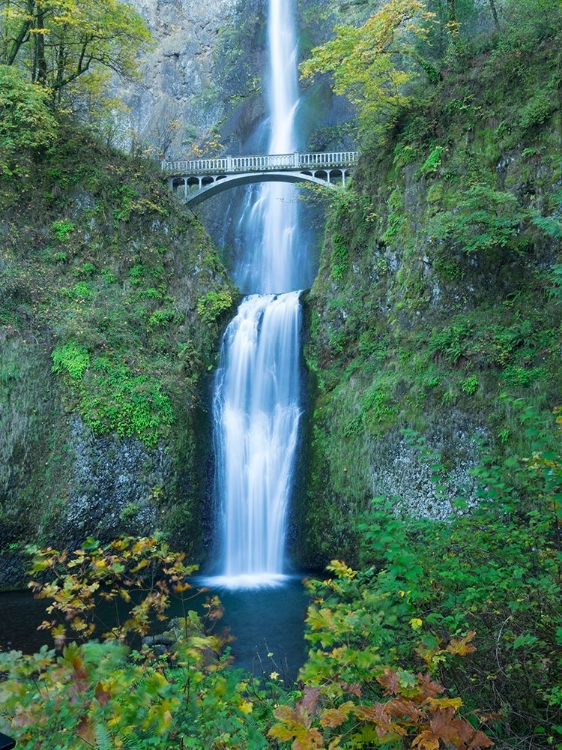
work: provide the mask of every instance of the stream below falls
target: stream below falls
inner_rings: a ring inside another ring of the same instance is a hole
[[[234,668],[243,668],[256,676],[277,672],[283,679],[294,680],[305,659],[305,644],[303,636],[303,624],[308,600],[299,577],[286,578],[283,586],[249,590],[219,590],[211,592],[218,595],[224,607],[224,615],[217,625],[218,633],[227,628],[234,639],[230,645]],[[25,653],[34,653],[44,645],[54,646],[50,632],[36,629],[45,618],[45,611],[48,601],[35,599],[31,593],[24,591],[0,593],[0,650],[19,650]],[[112,613],[102,605],[97,614],[107,625],[115,621]],[[189,602],[188,607],[197,610],[202,608],[204,597],[200,596]],[[168,617],[182,616],[180,605],[173,602]]]

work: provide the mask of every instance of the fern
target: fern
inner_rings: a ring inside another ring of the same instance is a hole
[[[96,746],[97,750],[114,750],[114,748],[111,736],[108,730],[104,725],[98,724],[95,730],[96,742]]]

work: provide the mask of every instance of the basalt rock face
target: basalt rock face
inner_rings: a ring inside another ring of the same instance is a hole
[[[215,55],[221,30],[230,24],[237,0],[207,0],[203,3],[196,0],[134,0],[133,4],[147,22],[155,41],[155,48],[141,64],[141,83],[131,85],[122,91],[123,99],[132,108],[128,117],[130,127],[144,143],[148,143],[157,155],[168,159],[183,158],[189,150],[191,142],[195,142],[223,117],[224,99],[215,94]]]

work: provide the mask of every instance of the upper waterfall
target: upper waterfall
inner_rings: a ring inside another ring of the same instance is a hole
[[[235,281],[244,292],[266,294],[287,292],[308,287],[311,282],[306,248],[299,242],[297,229],[299,220],[298,194],[294,186],[281,183],[264,183],[259,188],[248,191],[249,199],[240,221],[242,253],[234,273]],[[260,126],[267,131],[269,153],[291,153],[299,149],[296,124],[299,102],[297,66],[298,48],[292,0],[270,0],[268,20],[268,67],[266,81],[268,116]]]

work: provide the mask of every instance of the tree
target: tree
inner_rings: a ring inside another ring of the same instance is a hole
[[[358,106],[360,121],[364,129],[373,127],[374,122],[383,129],[391,123],[399,109],[409,102],[403,87],[416,76],[416,71],[403,65],[405,59],[413,60],[424,69],[428,66],[415,51],[413,42],[426,34],[427,23],[434,16],[426,11],[424,3],[419,0],[391,0],[378,12],[370,17],[362,27],[340,26],[335,28],[336,38],[312,50],[312,57],[301,65],[302,78],[310,78],[320,73],[332,73],[335,93],[346,96]]]
[[[130,77],[135,75],[137,54],[150,44],[150,34],[140,15],[128,5],[118,0],[90,0],[86,3],[78,0],[0,0],[0,63],[10,66],[15,65],[24,70],[32,81],[38,83],[52,92],[53,101],[60,102],[66,88],[79,78],[99,67],[111,70],[121,76]]]
[[[47,92],[39,87],[25,80],[15,68],[0,64],[0,174],[25,173],[25,155],[27,151],[45,146],[55,137],[55,121],[49,109]]]

